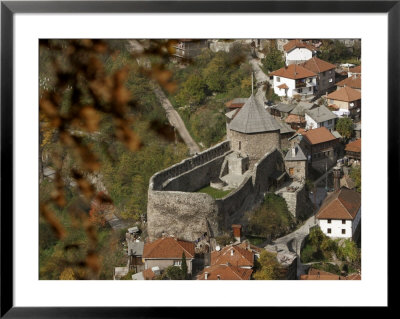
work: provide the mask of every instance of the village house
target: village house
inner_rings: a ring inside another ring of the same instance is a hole
[[[295,39],[290,41],[282,47],[284,51],[286,64],[288,66],[294,64],[298,64],[306,61],[312,58],[316,53],[316,48],[312,45],[302,41],[303,40]]]
[[[150,268],[134,274],[132,276],[132,280],[151,280],[155,279],[155,277],[161,274],[160,270],[161,269],[157,266]]]
[[[354,67],[349,69],[348,72],[348,77],[353,77],[351,76],[356,75],[361,76],[361,65]]]
[[[361,161],[361,138],[360,138],[356,140],[348,143],[345,148],[346,157],[354,160]]]
[[[359,121],[361,118],[361,92],[349,87],[345,86],[345,87],[339,89],[331,93],[326,96],[327,101],[330,108],[335,109],[335,114],[340,115],[344,114],[348,115],[356,121]]]
[[[348,77],[345,79],[336,83],[337,89],[340,89],[346,87],[346,86],[361,92],[361,76],[359,75],[354,75],[350,77]]]
[[[286,117],[285,121],[292,129],[297,130],[301,128],[305,128],[306,124],[306,121],[304,117],[299,115],[298,115],[291,114]]]
[[[201,53],[203,49],[208,48],[208,40],[204,39],[200,39],[192,40],[188,39],[184,39],[176,43],[178,44],[174,46],[175,50],[174,56],[179,59],[191,59],[195,57]]]
[[[341,189],[332,193],[325,198],[316,216],[317,222],[323,233],[329,237],[336,238],[341,238],[354,239],[355,234],[359,234],[359,226],[361,218],[361,194],[353,190],[342,188]]]
[[[353,274],[346,276],[337,275],[332,273],[313,268],[311,267],[308,272],[309,273],[300,276],[300,280],[361,280],[361,275],[357,274]]]
[[[314,93],[319,95],[324,94],[330,91],[334,88],[335,84],[335,70],[336,66],[335,65],[320,59],[315,56],[300,65],[317,74],[317,78],[316,85]]]
[[[321,127],[325,127],[331,131],[333,131],[335,127],[335,123],[338,116],[332,112],[326,107],[322,105],[318,107],[310,110],[305,111],[306,129],[312,129]]]
[[[325,127],[321,127],[314,129],[310,130],[306,130],[300,131],[300,145],[302,149],[307,157],[311,166],[319,171],[325,171],[326,168],[329,168],[336,163],[337,157],[337,153],[336,149],[340,141]]]
[[[296,106],[297,105],[293,104],[280,103],[276,105],[271,106],[273,107],[268,108],[269,112],[275,117],[281,118],[282,119],[286,118],[289,114]]]
[[[273,83],[274,93],[280,96],[292,97],[297,95],[304,96],[314,95],[314,90],[317,84],[317,74],[299,65],[292,64],[279,69],[274,71],[269,74],[273,77]]]
[[[210,260],[210,266],[205,267],[201,273],[197,277],[198,280],[249,280],[253,271],[252,270],[256,256],[259,256],[261,249],[246,241],[244,242],[227,246],[221,249],[217,247],[218,250],[211,252]],[[237,230],[236,235],[240,237],[240,228],[236,227],[239,225],[232,225],[234,231]]]
[[[195,247],[194,243],[187,241],[180,240],[174,237],[164,237],[154,241],[150,243],[145,243],[143,253],[143,257],[145,265],[145,269],[149,269],[158,266],[161,271],[169,266],[176,266],[181,267],[182,255],[184,252],[188,269],[188,273],[191,274],[192,272],[192,263],[194,259],[195,253]]]

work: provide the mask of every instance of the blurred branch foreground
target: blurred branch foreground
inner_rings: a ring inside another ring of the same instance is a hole
[[[100,130],[108,132],[108,141],[118,141],[132,152],[139,150],[144,144],[136,130],[138,121],[139,107],[138,96],[132,96],[126,85],[130,73],[135,72],[152,81],[155,94],[167,112],[168,119],[181,135],[183,140],[189,145],[191,152],[199,152],[199,147],[191,138],[182,121],[169,102],[161,88],[170,93],[176,89],[176,85],[172,80],[172,73],[165,68],[166,62],[173,51],[177,40],[150,40],[136,41],[139,50],[130,50],[124,63],[116,68],[114,61],[125,51],[126,41],[78,40],[40,40],[40,100],[39,104],[40,126],[40,149],[39,153],[40,173],[40,209],[41,221],[45,222],[40,230],[41,247],[46,247],[51,240],[60,242],[52,253],[51,262],[41,266],[41,278],[49,278],[42,275],[57,268],[61,274],[58,279],[103,279],[102,269],[108,250],[120,239],[118,234],[111,238],[107,247],[101,245],[104,235],[100,230],[104,227],[104,216],[98,212],[104,210],[112,210],[113,203],[106,191],[100,191],[93,183],[94,177],[99,176],[99,170],[102,162],[95,149],[99,147],[111,162],[119,161],[113,149],[117,146],[101,140]],[[156,118],[150,124],[150,129],[168,141],[172,141],[176,138],[171,132],[171,127]],[[51,184],[45,179],[43,157],[47,157],[54,172]],[[80,194],[72,202],[67,200],[73,192]],[[131,63],[145,58],[145,65]],[[100,258],[99,249],[103,250]]]

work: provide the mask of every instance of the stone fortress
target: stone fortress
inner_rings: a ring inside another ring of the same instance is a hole
[[[227,113],[227,140],[153,175],[149,182],[147,213],[147,230],[150,241],[165,235],[172,235],[185,240],[195,241],[206,233],[208,237],[215,237],[231,229],[232,224],[246,224],[245,212],[254,208],[262,202],[266,192],[273,190],[286,200],[290,212],[297,218],[304,213],[307,197],[304,186],[307,173],[307,160],[299,145],[293,145],[286,154],[282,154],[281,145],[282,127],[251,94],[242,108]],[[207,186],[230,191],[225,197],[216,199],[209,195],[197,191]]]

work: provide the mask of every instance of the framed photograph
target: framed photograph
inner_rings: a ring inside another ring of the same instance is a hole
[[[230,307],[389,307],[388,246],[389,202],[393,202],[394,184],[398,179],[399,145],[399,53],[400,5],[398,1],[1,1],[1,318],[56,317],[100,318],[111,317],[184,317],[189,307],[216,307],[216,311]]]

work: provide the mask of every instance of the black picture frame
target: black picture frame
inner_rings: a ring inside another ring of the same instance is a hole
[[[129,12],[144,13],[148,12],[159,13],[254,13],[258,12],[269,13],[388,13],[388,112],[388,165],[390,174],[388,176],[388,205],[398,211],[398,207],[394,206],[394,199],[397,195],[395,183],[399,181],[399,161],[400,139],[399,134],[400,126],[397,122],[399,118],[400,66],[399,51],[400,43],[400,1],[311,1],[306,1],[1,1],[1,202],[1,317],[10,318],[101,318],[164,317],[171,318],[192,316],[195,312],[189,309],[174,307],[167,308],[93,307],[80,308],[76,307],[41,307],[34,308],[14,307],[13,298],[13,199],[13,49],[13,26],[14,14],[19,13],[124,13]],[[388,242],[389,248],[391,240],[389,235]]]

